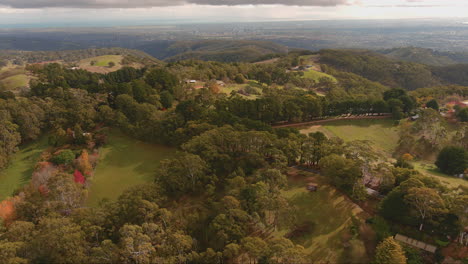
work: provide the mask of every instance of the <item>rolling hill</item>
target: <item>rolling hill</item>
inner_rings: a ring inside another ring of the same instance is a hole
[[[204,40],[200,41],[182,41],[171,43],[167,42],[163,43],[160,42],[148,43],[137,48],[159,59],[169,61],[173,61],[191,59],[208,60],[226,62],[237,62],[242,61],[249,62],[267,54],[278,53],[287,53],[289,48],[274,43],[262,41],[228,40]]]

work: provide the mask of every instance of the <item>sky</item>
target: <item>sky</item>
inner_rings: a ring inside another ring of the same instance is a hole
[[[237,22],[268,21],[313,20],[364,19],[450,18],[461,18],[468,17],[468,0],[0,0],[0,25],[4,27],[23,25],[69,26],[74,25],[125,25],[203,22]]]

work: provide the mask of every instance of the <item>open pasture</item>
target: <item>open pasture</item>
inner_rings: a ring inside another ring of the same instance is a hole
[[[94,57],[82,60],[78,63],[79,68],[92,72],[99,73],[107,73],[111,72],[116,71],[122,68],[122,64],[123,56],[121,55],[106,55],[102,56]],[[110,67],[109,63],[114,63],[114,66]]]
[[[114,131],[109,134],[108,144],[100,149],[100,158],[91,185],[89,192],[88,204],[92,206],[96,205],[103,199],[115,200],[124,190],[135,185],[151,182],[154,180],[156,170],[160,161],[164,159],[171,158],[175,153],[175,149],[159,145],[145,143],[126,136],[119,132]]]
[[[300,129],[301,133],[306,134],[319,131],[330,137],[339,137],[345,141],[364,140],[369,140],[377,151],[383,151],[390,155],[393,153],[398,143],[399,138],[398,127],[394,125],[394,121],[389,119],[364,119],[362,120],[342,120],[332,121],[319,125],[311,126]]]
[[[46,136],[44,136],[36,141],[23,146],[20,148],[19,152],[16,153],[11,161],[10,166],[0,172],[0,200],[3,200],[13,194],[15,190],[19,189],[19,188],[28,183],[32,176],[33,170],[42,152],[47,149],[48,145],[48,140]]]

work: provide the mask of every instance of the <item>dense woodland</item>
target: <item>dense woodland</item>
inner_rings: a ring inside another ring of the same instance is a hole
[[[468,69],[466,64],[459,64],[444,66],[429,66],[422,64],[411,62],[404,62],[388,58],[382,55],[367,51],[345,50],[324,50],[320,52],[322,63],[328,64],[336,68],[341,70],[358,74],[373,81],[379,82],[390,87],[398,87],[412,90],[444,84],[449,84],[468,85],[466,78]]]
[[[452,174],[464,172],[468,158],[468,129],[465,122],[458,122],[457,132],[448,137],[446,120],[434,109],[419,109],[432,99],[439,100],[448,96],[467,97],[468,87],[453,85],[461,83],[430,67],[411,63],[398,63],[372,55],[329,50],[321,52],[322,69],[336,77],[337,83],[326,79],[315,81],[302,77],[303,73],[285,70],[300,65],[301,52],[292,53],[271,64],[227,63],[190,60],[153,65],[140,69],[126,67],[106,75],[70,69],[62,64],[28,65],[27,69],[38,77],[31,82],[30,93],[14,95],[4,87],[0,94],[0,168],[6,167],[19,146],[47,133],[54,150],[41,157],[31,183],[17,191],[14,216],[5,220],[0,231],[0,258],[2,263],[232,263],[241,260],[257,263],[311,263],[303,247],[286,238],[265,239],[264,234],[292,221],[290,211],[292,207],[280,193],[286,187],[286,168],[296,165],[319,169],[332,185],[356,202],[369,200],[363,178],[381,177],[379,191],[385,196],[376,208],[377,215],[369,220],[377,236],[376,263],[389,263],[387,259],[423,263],[423,255],[400,246],[389,237],[398,231],[413,234],[421,232],[423,238],[444,241],[458,237],[467,225],[467,189],[450,190],[435,179],[423,175],[409,166],[407,152],[421,157],[428,153],[441,153],[437,163]],[[98,208],[83,207],[88,191],[86,183],[97,161],[90,158],[106,141],[107,128],[119,129],[137,139],[174,146],[179,150],[176,158],[165,160],[154,174],[154,182],[129,189],[115,201],[103,201]],[[367,141],[345,142],[337,138],[328,138],[320,132],[304,135],[294,128],[272,128],[272,124],[307,121],[343,115],[375,115],[390,114],[397,121],[417,113],[421,118],[402,129],[395,164],[384,162]],[[227,83],[243,83],[253,79],[262,89],[262,96],[247,100],[235,92],[228,95],[220,93],[215,80],[222,80]],[[203,89],[193,89],[185,82],[188,78],[207,82]],[[454,156],[463,158],[456,165],[448,164]],[[319,96],[315,91],[323,91],[327,96]],[[444,86],[448,80],[453,86]],[[467,243],[461,236],[460,243]]]

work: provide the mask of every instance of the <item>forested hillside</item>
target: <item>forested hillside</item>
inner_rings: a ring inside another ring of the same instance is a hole
[[[412,62],[434,66],[444,66],[456,64],[468,63],[468,53],[454,52],[443,52],[434,50],[415,47],[407,47],[403,48],[396,48],[392,49],[380,50],[378,52],[387,56],[388,57],[396,60]]]
[[[9,60],[13,62],[13,64],[36,63],[55,61],[61,61],[69,63],[81,61],[80,60],[103,55],[123,55],[135,58],[141,60],[148,60],[152,62],[157,62],[157,60],[149,55],[141,51],[121,48],[102,48],[98,49],[89,49],[67,50],[41,51],[28,51],[0,50],[0,60],[4,61]]]
[[[161,60],[174,61],[190,59],[195,59],[211,61],[232,62],[249,62],[267,54],[278,53],[286,54],[288,51],[287,47],[270,42],[262,41],[257,41],[223,40],[202,40],[198,41],[179,41],[172,43],[151,43],[138,47],[142,50]]]
[[[322,50],[320,59],[322,63],[328,64],[338,69],[354,73],[391,87],[402,87],[411,90],[419,88],[437,85],[440,81],[433,76],[430,67],[420,64],[408,62],[395,61],[379,54],[367,51],[343,50]]]

